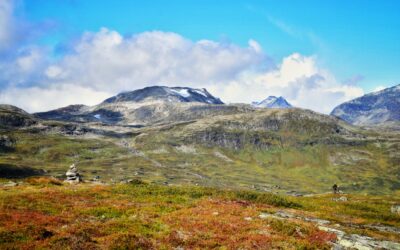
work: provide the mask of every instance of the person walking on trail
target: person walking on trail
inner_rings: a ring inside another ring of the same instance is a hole
[[[338,194],[339,193],[339,189],[337,184],[335,184],[332,186],[333,192],[334,194]]]

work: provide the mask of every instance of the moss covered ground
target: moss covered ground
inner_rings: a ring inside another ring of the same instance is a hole
[[[263,192],[187,186],[174,187],[143,183],[139,181],[129,184],[102,185],[90,183],[84,183],[76,185],[65,184],[53,178],[36,177],[21,180],[21,184],[16,187],[0,187],[0,249],[171,249],[175,248],[198,249],[329,249],[336,238],[334,234],[320,230],[315,223],[293,219],[283,221],[276,218],[260,218],[261,214],[283,211],[298,215],[329,220],[345,231],[367,235],[383,240],[399,241],[398,234],[361,227],[365,225],[376,224],[400,227],[400,216],[390,212],[390,205],[400,202],[399,198],[384,196],[346,195],[348,202],[332,201],[333,195],[329,194],[310,197],[286,197]],[[360,226],[355,229],[354,225]]]

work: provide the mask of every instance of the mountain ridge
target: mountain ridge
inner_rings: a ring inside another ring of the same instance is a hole
[[[334,108],[330,114],[330,115],[338,117],[354,125],[365,126],[383,126],[387,124],[400,122],[400,84],[378,91],[370,93],[341,104]]]
[[[79,122],[97,122],[109,124],[146,125],[162,121],[170,117],[187,116],[187,120],[195,114],[201,116],[209,110],[212,114],[214,109],[218,113],[225,109],[232,110],[230,107],[225,107],[224,103],[219,99],[210,94],[206,89],[199,89],[184,87],[151,86],[140,89],[123,92],[106,99],[102,102],[94,106],[72,105],[54,110],[34,114],[37,118],[52,120]]]
[[[155,85],[132,91],[128,91],[122,92],[118,94],[103,101],[103,103],[126,102],[128,101],[137,102],[145,101],[146,99],[151,98],[161,100],[183,102],[199,102],[213,104],[224,104],[220,99],[213,96],[204,88],[200,89],[185,87],[175,87],[159,86]]]
[[[260,108],[291,108],[293,107],[286,99],[281,96],[278,97],[274,96],[268,96],[267,98],[259,102],[252,102],[252,106]]]

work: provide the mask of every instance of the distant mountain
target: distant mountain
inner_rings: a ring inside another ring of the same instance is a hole
[[[113,97],[106,99],[103,103],[129,102],[141,102],[151,100],[159,100],[173,102],[196,102],[212,104],[224,104],[220,99],[213,96],[205,89],[197,89],[185,87],[174,87],[156,86],[152,86],[133,91],[121,93]]]
[[[32,115],[29,114],[25,111],[17,107],[11,105],[1,104],[0,105],[0,128],[7,128],[22,127],[32,125],[36,123],[37,122]]]
[[[78,116],[86,109],[90,107],[83,105],[77,104],[75,105],[71,105],[54,110],[43,112],[36,113],[35,116],[39,118],[49,120],[47,119],[60,120],[66,120],[71,119]]]
[[[383,90],[371,93],[344,103],[333,109],[331,115],[338,117],[352,124],[357,125],[373,126],[374,125],[383,125],[400,122],[400,84]]]
[[[199,89],[184,87],[175,87],[153,86],[128,92],[124,92],[105,100],[101,103],[92,107],[81,105],[72,105],[62,108],[46,112],[36,113],[35,116],[42,119],[53,120],[79,122],[97,122],[109,124],[131,125],[138,126],[167,122],[186,121],[219,114],[230,114],[237,111],[242,108],[235,106],[223,105],[223,102],[209,93],[206,89]]]
[[[291,108],[292,106],[291,104],[287,102],[285,98],[282,97],[270,96],[269,97],[259,102],[254,102],[253,101],[252,106],[256,107],[269,108]]]

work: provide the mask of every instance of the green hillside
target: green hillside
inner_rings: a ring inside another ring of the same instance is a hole
[[[394,133],[363,130],[348,125],[334,118],[322,115],[307,110],[292,109],[288,110],[262,110],[231,115],[220,115],[189,122],[179,122],[141,128],[129,128],[130,133],[101,135],[88,132],[77,135],[60,132],[60,127],[65,130],[66,124],[45,122],[46,129],[30,128],[2,131],[3,135],[14,137],[17,142],[13,151],[0,153],[0,164],[18,167],[28,167],[47,170],[46,174],[62,178],[70,164],[77,163],[78,169],[87,181],[98,175],[104,182],[118,182],[133,178],[137,178],[158,184],[179,185],[185,184],[218,187],[251,189],[281,193],[291,191],[302,193],[321,193],[330,191],[330,187],[336,182],[344,192],[378,194],[390,194],[400,189],[400,136]]]

